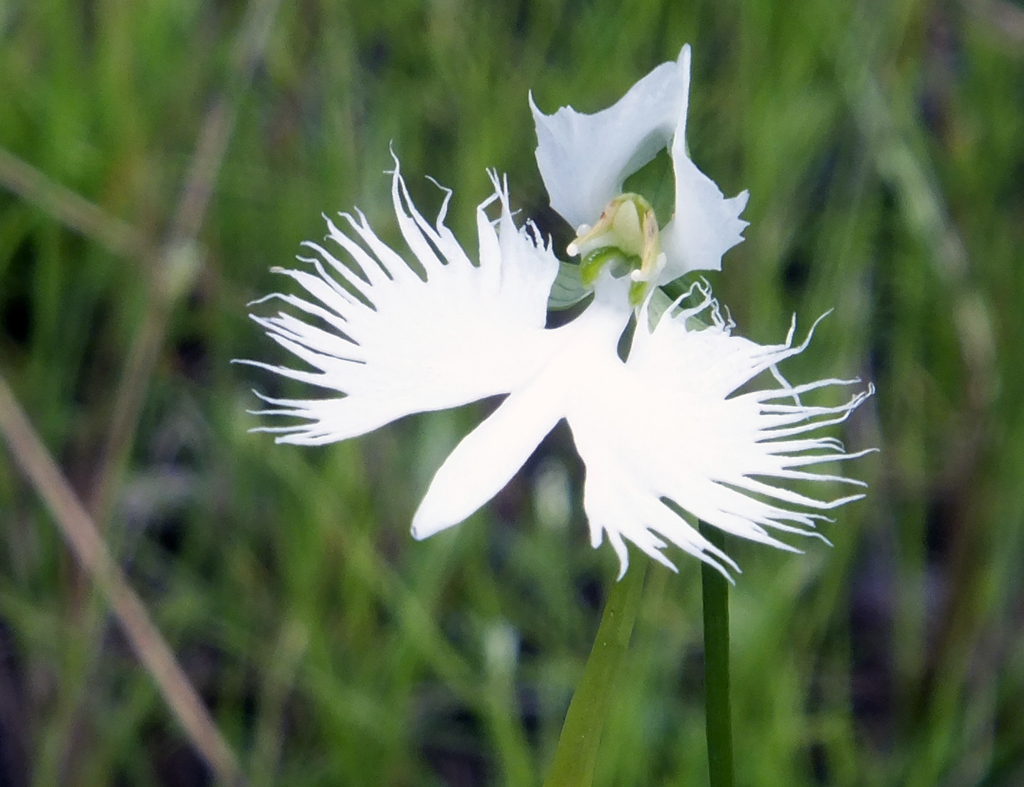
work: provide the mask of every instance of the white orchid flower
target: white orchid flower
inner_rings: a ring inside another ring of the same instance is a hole
[[[395,159],[391,194],[400,231],[422,274],[378,238],[362,214],[342,214],[344,230],[328,219],[328,245],[308,243],[310,270],[284,270],[306,293],[270,295],[290,308],[271,317],[253,316],[272,338],[308,365],[309,370],[247,362],[330,392],[326,398],[272,399],[260,414],[298,419],[297,423],[257,428],[277,435],[278,442],[314,445],[355,437],[411,413],[446,409],[498,394],[508,394],[502,405],[458,444],[436,474],[412,522],[413,536],[422,539],[465,520],[504,487],[551,429],[566,418],[586,469],[584,503],[594,547],[607,536],[626,572],[628,541],[674,570],[662,549],[674,545],[728,573],[737,564],[699,534],[697,518],[734,535],[796,552],[773,533],[811,534],[824,513],[863,494],[820,500],[779,485],[791,479],[864,485],[831,473],[811,472],[812,466],[858,457],[819,430],[843,421],[871,390],[836,406],[808,406],[799,397],[810,390],[857,381],[828,379],[791,387],[776,366],[805,348],[810,337],[794,345],[794,329],[780,345],[762,346],[732,333],[705,284],[699,283],[655,319],[650,308],[652,288],[682,270],[719,267],[722,253],[739,241],[744,194],[729,200],[687,159],[683,138],[689,73],[688,47],[677,62],[657,67],[612,108],[588,117],[564,108],[549,119],[537,112],[538,160],[555,209],[578,225],[612,212],[580,232],[576,250],[588,257],[593,300],[578,317],[560,329],[545,329],[547,302],[560,263],[533,225],[515,226],[506,184],[491,173],[495,193],[476,210],[480,260],[474,264],[444,223],[450,191],[433,225],[413,206]],[[624,176],[655,154],[659,145],[671,144],[676,176],[676,211],[672,222],[660,231],[640,196],[619,194]],[[636,326],[627,358],[622,361],[616,347],[634,313]],[[749,390],[748,382],[767,372],[769,388]],[[501,215],[492,223],[485,212],[497,201]]]

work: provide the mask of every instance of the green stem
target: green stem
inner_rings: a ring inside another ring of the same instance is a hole
[[[609,592],[596,638],[581,679],[572,698],[549,773],[543,787],[588,787],[592,784],[602,730],[613,693],[615,681],[620,673],[639,607],[648,562],[647,558],[631,550],[630,567],[622,581],[615,582]]]
[[[731,718],[729,690],[729,611],[728,582],[720,572],[708,563],[702,563],[702,588],[704,639],[706,726],[710,781],[711,787],[733,787],[733,764]],[[701,521],[699,525],[700,532],[707,540],[720,549],[724,547],[724,534],[719,530]]]

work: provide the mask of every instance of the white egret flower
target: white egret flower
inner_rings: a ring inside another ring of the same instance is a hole
[[[739,241],[746,193],[728,200],[688,159],[683,139],[689,76],[689,47],[676,62],[659,66],[609,109],[587,117],[565,107],[549,118],[536,111],[539,164],[555,210],[582,229],[570,252],[581,254],[593,300],[578,317],[559,329],[544,328],[548,299],[560,262],[532,224],[517,227],[510,211],[507,185],[492,173],[495,193],[476,210],[480,260],[475,265],[444,223],[450,191],[434,224],[414,207],[395,159],[391,193],[399,229],[423,276],[377,237],[362,214],[343,214],[341,227],[328,219],[328,244],[309,243],[308,270],[283,270],[306,294],[271,294],[289,308],[273,316],[253,316],[274,340],[305,362],[307,370],[248,362],[329,392],[325,398],[265,399],[272,407],[258,414],[289,417],[292,423],[257,428],[277,435],[277,442],[314,445],[356,437],[411,413],[450,408],[497,394],[508,394],[501,406],[458,444],[440,468],[412,520],[412,535],[422,539],[463,521],[504,487],[555,424],[566,418],[586,470],[584,504],[594,548],[607,537],[626,572],[628,541],[674,570],[662,550],[671,544],[727,572],[738,566],[697,532],[697,518],[734,535],[793,551],[776,533],[812,534],[825,512],[864,495],[819,499],[786,488],[789,479],[865,485],[832,473],[812,472],[813,466],[858,457],[819,430],[843,421],[870,393],[870,389],[837,406],[808,406],[799,397],[817,388],[858,382],[830,378],[792,387],[776,365],[804,350],[811,336],[795,344],[793,327],[782,344],[763,346],[734,335],[705,283],[698,283],[656,318],[650,304],[656,286],[694,268],[720,268],[722,254]],[[660,230],[642,195],[619,195],[625,176],[670,144],[676,178],[676,207],[673,221]],[[633,314],[637,323],[625,361],[616,349]],[[769,387],[755,390],[747,384],[764,373]],[[492,222],[485,211],[496,202],[501,214]]]

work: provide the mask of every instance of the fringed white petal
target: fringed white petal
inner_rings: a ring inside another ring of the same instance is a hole
[[[505,184],[492,174],[496,194],[477,208],[480,263],[475,267],[444,223],[449,191],[435,224],[428,223],[412,203],[396,162],[392,182],[393,203],[402,236],[425,273],[425,280],[375,234],[362,214],[342,214],[347,233],[328,219],[329,239],[344,255],[317,243],[305,244],[316,256],[302,259],[312,271],[283,270],[308,296],[272,295],[292,309],[268,317],[252,316],[274,340],[301,359],[310,368],[303,370],[251,361],[245,362],[342,395],[319,399],[263,399],[273,406],[262,414],[300,419],[301,423],[261,428],[278,434],[277,442],[320,444],[361,435],[408,414],[449,408],[515,389],[533,376],[553,349],[545,324],[547,300],[559,263],[532,226],[517,228],[512,221]],[[484,211],[497,199],[502,213],[493,225]],[[308,318],[318,319],[324,327],[309,323]]]
[[[550,116],[542,114],[530,98],[538,139],[537,162],[553,208],[574,227],[596,221],[606,204],[621,193],[625,178],[653,159],[656,154],[668,145],[676,128],[681,110],[685,112],[689,75],[689,45],[682,49],[678,62],[663,63],[639,81],[613,106],[594,114],[579,113],[570,107],[563,107]]]
[[[824,512],[862,496],[858,494],[829,499],[812,498],[778,485],[794,479],[861,484],[834,474],[807,472],[806,468],[818,463],[839,461],[863,455],[846,453],[839,442],[829,437],[806,437],[808,433],[842,420],[870,394],[870,389],[835,407],[812,407],[799,404],[799,393],[813,388],[856,381],[827,380],[809,385],[736,394],[736,389],[805,348],[807,343],[763,346],[733,335],[707,291],[700,289],[704,302],[694,309],[666,313],[652,329],[642,308],[628,361],[622,363],[612,345],[586,369],[569,401],[568,421],[587,472],[584,502],[595,546],[607,533],[625,570],[628,561],[621,539],[632,541],[647,554],[671,566],[660,550],[670,543],[724,571],[737,566],[700,536],[694,524],[698,518],[731,534],[784,549],[794,549],[773,536],[773,532],[811,534]],[[711,315],[714,324],[700,330],[687,328],[686,321],[699,310]],[[674,513],[664,501],[670,501],[686,513],[686,520]]]

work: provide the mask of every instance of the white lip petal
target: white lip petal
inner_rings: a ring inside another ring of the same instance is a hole
[[[689,79],[690,48],[687,44],[683,49],[677,62],[663,63],[639,81],[613,106],[593,114],[580,113],[569,107],[563,107],[551,115],[543,115],[530,98],[538,139],[537,162],[553,208],[574,227],[595,221],[607,203],[621,192],[625,178],[648,162],[669,143],[676,129],[680,113],[685,111]]]
[[[567,375],[556,365],[551,365],[536,379],[513,393],[481,424],[461,441],[439,469],[413,519],[412,532],[417,539],[423,539],[464,520],[486,503],[506,485],[564,414],[565,395],[571,384]]]
[[[372,231],[364,216],[344,215],[350,235],[329,221],[330,239],[350,258],[347,264],[322,244],[306,244],[318,257],[307,260],[313,271],[282,271],[306,290],[310,300],[279,294],[274,296],[294,311],[253,318],[269,335],[310,367],[306,370],[242,361],[344,395],[330,399],[266,400],[275,407],[263,413],[301,419],[306,423],[263,428],[278,433],[278,442],[317,444],[358,436],[411,413],[450,408],[496,394],[507,393],[531,378],[544,362],[551,346],[544,328],[547,300],[559,263],[532,227],[516,228],[511,218],[506,187],[492,174],[496,194],[477,209],[481,264],[475,267],[443,222],[447,199],[434,226],[427,222],[411,202],[396,161],[392,184],[393,203],[404,240],[426,272],[425,281]],[[497,199],[501,212],[496,228],[486,216],[485,209]],[[305,321],[312,316],[326,327]]]
[[[501,490],[525,462],[542,439],[573,407],[573,401],[585,396],[588,385],[603,385],[603,365],[609,362],[621,366],[615,351],[616,343],[629,317],[629,311],[610,304],[616,300],[599,288],[597,298],[579,318],[559,329],[546,331],[546,363],[535,377],[511,393],[492,415],[461,441],[436,474],[413,520],[413,535],[422,539],[464,520]]]

